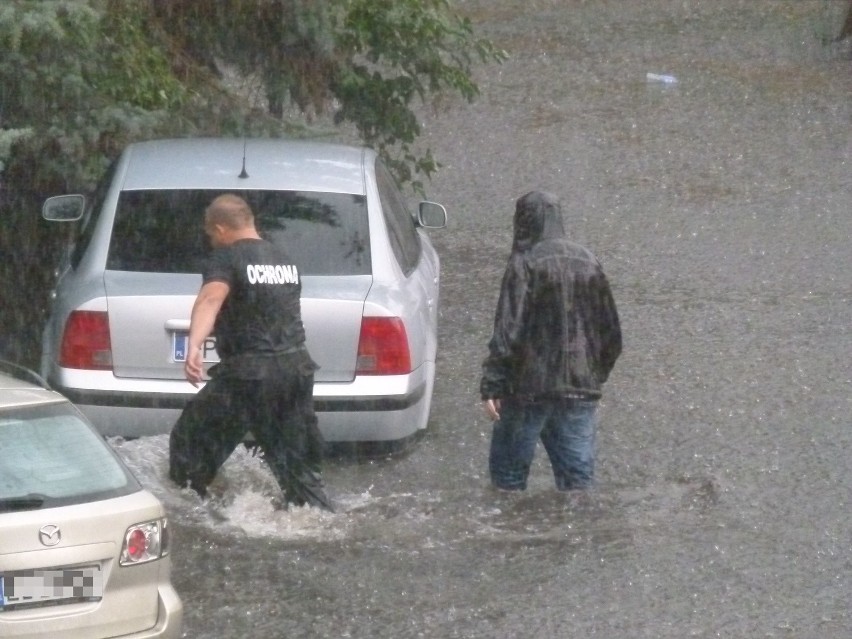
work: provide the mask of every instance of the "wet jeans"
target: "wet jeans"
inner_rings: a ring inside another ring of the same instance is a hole
[[[205,495],[208,484],[213,480],[218,470],[249,431],[253,434],[287,501],[296,505],[309,504],[332,510],[317,473],[320,469],[322,441],[317,425],[312,403],[313,376],[282,369],[277,375],[266,379],[250,380],[213,377],[188,404],[171,432],[169,476],[181,486],[189,485],[201,495]]]
[[[493,486],[507,490],[524,490],[539,437],[549,457],[557,489],[566,490],[590,487],[593,483],[597,401],[567,399],[530,401],[507,398],[501,401],[501,418],[494,423],[490,450],[489,467]]]

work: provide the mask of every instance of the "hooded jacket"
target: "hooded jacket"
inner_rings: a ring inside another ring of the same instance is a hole
[[[609,284],[597,259],[589,250],[565,239],[559,199],[548,193],[530,192],[518,200],[515,211],[513,248],[503,278],[488,355],[484,362],[480,389],[483,400],[510,397],[534,399],[567,397],[597,399],[622,349],[619,319]]]

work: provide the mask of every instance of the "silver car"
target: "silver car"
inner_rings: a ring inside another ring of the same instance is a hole
[[[131,639],[180,637],[183,607],[170,581],[168,524],[162,504],[150,493],[143,490],[108,444],[65,397],[40,386],[0,372],[0,638],[117,637]]]
[[[447,215],[443,205],[423,201],[412,215],[390,174],[372,149],[278,139],[176,139],[144,142],[128,146],[91,201],[76,195],[57,196],[45,202],[43,216],[52,221],[80,221],[79,238],[62,266],[51,316],[44,332],[42,372],[51,384],[77,404],[103,433],[136,436],[168,432],[194,389],[184,378],[183,364],[191,307],[201,283],[200,272],[207,249],[202,228],[203,210],[216,195],[237,192],[252,205],[261,235],[285,248],[297,263],[302,281],[302,310],[309,351],[320,367],[315,376],[314,398],[321,431],[329,442],[402,442],[427,426],[435,372],[439,286],[439,259],[424,229],[445,227]],[[205,345],[206,361],[216,362],[215,337]]]

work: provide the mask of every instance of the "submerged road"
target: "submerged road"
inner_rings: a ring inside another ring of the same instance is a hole
[[[334,461],[325,472],[330,492],[342,507],[337,514],[273,511],[266,496],[273,480],[257,460],[241,452],[228,462],[222,476],[228,505],[213,513],[165,480],[165,437],[114,444],[143,480],[166,502],[175,525],[173,579],[186,605],[187,638],[304,637],[619,637],[642,638],[725,637],[844,638],[852,635],[850,612],[852,393],[852,251],[852,74],[848,45],[821,42],[841,22],[846,3],[832,0],[646,0],[642,2],[467,0],[456,4],[511,57],[505,64],[476,71],[483,93],[473,105],[448,102],[423,113],[424,140],[444,166],[428,189],[428,197],[448,205],[451,227],[432,234],[443,260],[440,355],[430,430],[407,455],[361,463]],[[611,280],[623,323],[625,350],[606,388],[600,414],[598,487],[584,498],[556,494],[541,450],[526,494],[506,496],[490,491],[486,466],[489,424],[478,403],[478,378],[511,234],[513,200],[532,188],[552,191],[563,197],[570,236],[595,250]],[[647,80],[648,72],[676,76],[675,85]]]

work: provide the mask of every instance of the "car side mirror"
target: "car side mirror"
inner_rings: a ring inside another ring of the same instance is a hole
[[[444,228],[447,223],[447,212],[444,206],[438,203],[427,201],[422,201],[419,203],[417,220],[418,226],[429,229],[437,229]]]
[[[64,195],[51,197],[46,200],[43,206],[42,212],[42,216],[45,220],[55,222],[74,222],[78,221],[82,218],[85,208],[86,198],[82,195],[75,194],[73,195]]]

